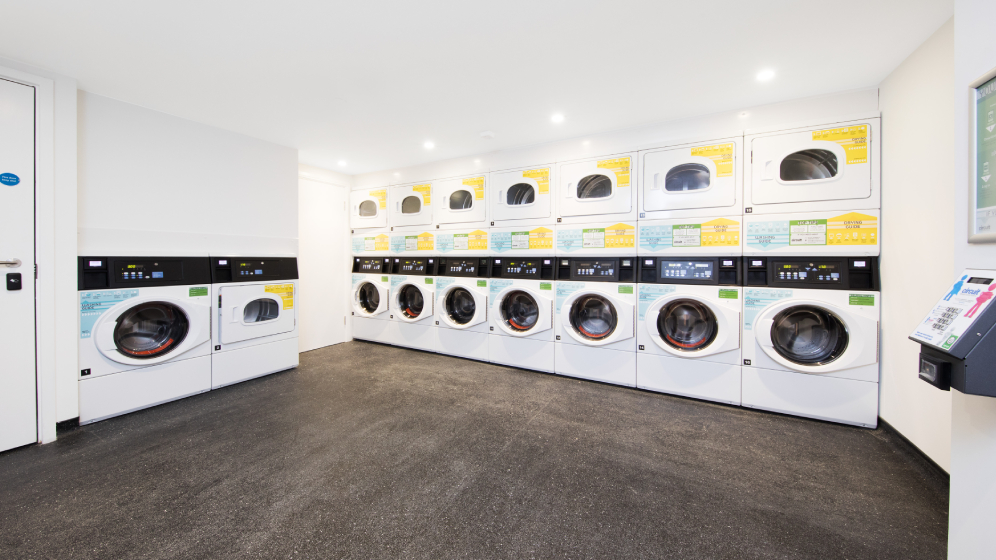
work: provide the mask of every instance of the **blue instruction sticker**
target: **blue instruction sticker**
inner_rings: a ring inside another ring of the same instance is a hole
[[[94,324],[102,315],[116,304],[139,295],[139,289],[131,289],[129,290],[110,290],[80,293],[80,339],[91,338]]]
[[[11,186],[19,184],[20,179],[17,175],[10,173],[2,173],[0,176],[0,184]]]

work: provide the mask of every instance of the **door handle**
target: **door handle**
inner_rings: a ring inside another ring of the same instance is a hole
[[[4,265],[10,268],[14,268],[22,266],[22,261],[16,258],[12,258],[14,259],[0,261],[0,265]]]

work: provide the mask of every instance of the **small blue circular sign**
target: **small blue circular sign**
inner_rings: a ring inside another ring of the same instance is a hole
[[[11,186],[17,185],[20,181],[20,179],[17,175],[9,173],[2,173],[0,176],[0,184]]]

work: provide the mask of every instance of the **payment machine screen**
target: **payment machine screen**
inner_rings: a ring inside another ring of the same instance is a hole
[[[709,280],[713,278],[714,272],[714,262],[695,262],[675,260],[660,260],[660,278],[690,279]]]

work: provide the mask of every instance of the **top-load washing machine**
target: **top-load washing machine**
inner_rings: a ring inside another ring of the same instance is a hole
[[[391,343],[425,351],[436,351],[437,337],[434,322],[436,257],[428,256],[391,257],[390,292],[390,319],[394,322]]]
[[[557,225],[555,232],[555,255],[594,254],[610,255],[623,252],[635,255],[636,239],[636,222],[639,211],[638,194],[634,172],[638,154],[633,152],[562,163],[558,164]]]
[[[391,257],[352,257],[351,298],[353,326],[353,338],[384,343],[394,343],[395,326],[390,317],[390,283]]]
[[[746,273],[744,293],[743,333],[742,404],[746,406],[817,419],[874,428],[878,418],[880,294],[877,257],[813,257],[744,257]]]
[[[298,279],[297,258],[284,256],[260,257],[211,256],[212,300],[217,305],[212,322],[212,389],[297,367],[299,363],[299,354],[296,298]]]
[[[391,255],[429,255],[435,251],[433,181],[396,185],[389,188],[390,209],[389,220],[390,228],[389,251]]]
[[[880,252],[879,231],[880,209],[880,117],[873,116],[860,119],[745,134],[745,149],[750,151],[744,185],[744,255],[760,255],[771,252],[800,255],[877,256]]]
[[[351,236],[351,253],[356,256],[387,256],[389,252],[389,226],[388,187],[355,189],[351,191],[349,204]]]
[[[490,262],[489,257],[438,257],[436,284],[435,322],[437,327],[437,352],[484,361],[488,361],[488,309]]]
[[[85,424],[210,390],[211,386],[211,275],[208,257],[99,257],[78,258],[79,320],[79,389],[80,423]]]
[[[554,226],[556,222],[556,200],[554,193],[556,188],[554,163],[492,172],[489,176],[490,193],[488,197],[490,209],[490,254],[495,255],[551,255],[554,250]]]
[[[492,257],[491,262],[489,329],[489,361],[527,369],[554,372],[555,346],[555,335],[553,330],[555,258],[551,255],[544,257]]]

